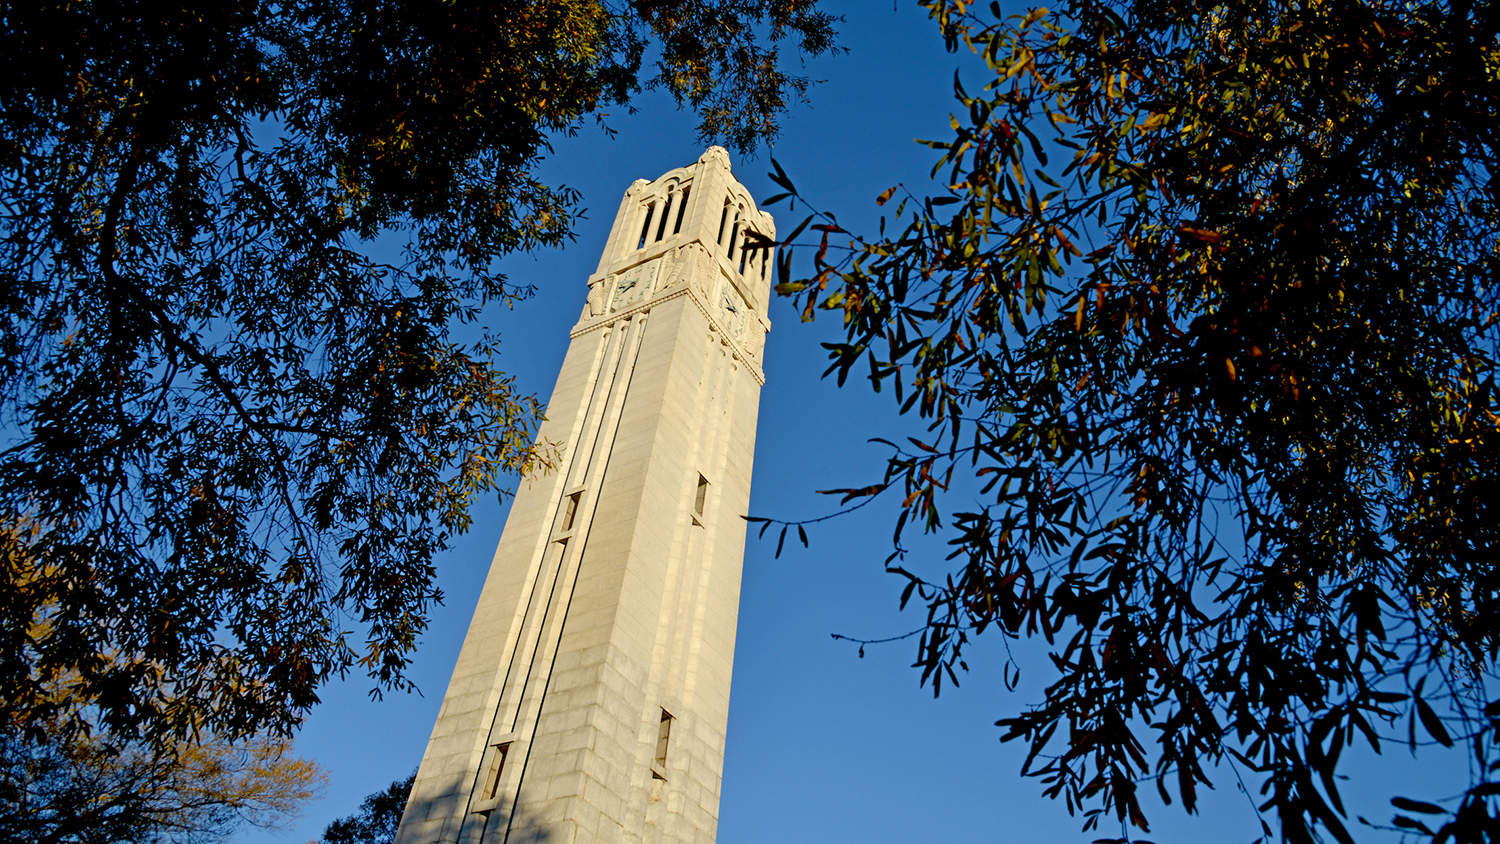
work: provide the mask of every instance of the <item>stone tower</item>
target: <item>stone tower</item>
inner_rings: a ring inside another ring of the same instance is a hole
[[[744,247],[774,236],[773,222],[733,177],[725,150],[712,146],[696,163],[627,189],[595,274],[538,436],[562,449],[554,472],[521,482],[400,825],[396,844],[590,844],[594,842],[712,842],[715,838],[749,494],[770,281],[770,250]]]

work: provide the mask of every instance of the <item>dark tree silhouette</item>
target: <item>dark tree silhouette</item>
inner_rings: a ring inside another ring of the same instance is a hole
[[[290,755],[288,742],[259,738],[236,745],[210,740],[164,748],[77,736],[30,739],[10,732],[0,733],[0,840],[33,844],[211,844],[227,840],[247,823],[273,829],[299,814],[302,804],[320,790],[325,776],[315,764]]]
[[[87,724],[165,744],[205,731],[228,738],[291,729],[315,702],[322,681],[357,667],[384,689],[406,687],[406,660],[435,600],[432,556],[469,525],[469,503],[548,457],[531,446],[540,405],[488,364],[493,337],[459,343],[453,329],[526,296],[495,269],[506,253],[567,241],[577,196],[539,183],[530,173],[549,136],[574,131],[603,106],[626,103],[644,86],[663,88],[702,113],[704,133],[746,149],[776,132],[776,116],[808,83],[783,71],[778,46],[790,38],[804,54],[831,50],[833,21],[809,0],[680,0],[637,4],[610,0],[189,2],[9,3],[0,14],[0,342],[0,518],[6,563],[0,579],[0,711],[16,730],[78,729]],[[658,44],[655,66],[642,70],[643,49]]]
[[[837,493],[847,502],[884,493],[897,500],[890,568],[928,611],[916,654],[924,683],[956,682],[967,642],[982,632],[1046,639],[1054,672],[1043,698],[1001,717],[1004,738],[1030,743],[1024,769],[1096,826],[1103,811],[1145,830],[1138,789],[1153,786],[1191,811],[1214,765],[1235,765],[1262,779],[1266,824],[1288,841],[1352,840],[1339,791],[1341,754],[1354,744],[1460,745],[1473,751],[1473,788],[1441,805],[1399,797],[1394,828],[1448,842],[1497,839],[1497,705],[1490,692],[1500,635],[1500,396],[1494,391],[1500,319],[1500,11],[1493,3],[1241,0],[1193,3],[1076,0],[1002,20],[998,4],[924,0],[950,47],[978,57],[957,79],[953,137],[932,142],[941,187],[921,196],[896,185],[877,201],[900,201],[876,238],[850,237],[827,215],[794,228],[817,233],[810,268],[783,254],[779,291],[796,299],[807,319],[827,310],[843,318],[848,337],[831,347],[831,374],[868,382],[930,425],[927,436],[893,443],[885,477]],[[949,539],[953,569],[945,578],[910,563],[903,538],[914,525]]]
[[[415,771],[405,779],[394,781],[385,789],[367,796],[355,814],[336,820],[329,824],[317,844],[393,844],[416,775]]]

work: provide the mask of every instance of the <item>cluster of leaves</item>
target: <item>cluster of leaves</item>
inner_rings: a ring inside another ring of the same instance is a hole
[[[1360,740],[1379,751],[1382,731],[1407,719],[1406,743],[1473,741],[1475,784],[1437,840],[1496,840],[1494,762],[1485,689],[1499,645],[1500,399],[1494,390],[1500,269],[1500,9],[1489,3],[1367,0],[1074,0],[1005,20],[996,4],[924,0],[950,47],[973,51],[987,80],[977,95],[958,84],[952,139],[934,143],[945,191],[901,199],[895,236],[850,237],[825,215],[810,277],[793,278],[790,249],[781,256],[779,288],[811,318],[822,308],[842,313],[848,338],[828,348],[839,383],[858,374],[930,423],[929,436],[895,448],[882,482],[844,496],[901,493],[891,566],[929,609],[917,656],[925,682],[955,681],[969,637],[986,630],[1047,639],[1056,673],[1041,700],[998,721],[1006,738],[1030,742],[1025,769],[1095,825],[1103,811],[1145,830],[1137,785],[1148,779],[1191,811],[1212,767],[1226,762],[1261,775],[1264,812],[1287,841],[1351,840],[1338,787],[1341,753]],[[950,535],[956,569],[943,581],[908,572],[901,537],[909,524]],[[945,514],[949,491],[965,502]]]
[[[238,745],[211,741],[163,749],[130,742],[122,746],[93,737],[29,739],[15,732],[0,733],[0,838],[37,844],[203,844],[225,840],[246,823],[273,829],[296,815],[301,805],[320,791],[325,778],[315,764],[290,755],[285,741],[260,738]]]
[[[434,602],[432,555],[468,526],[468,504],[547,455],[531,445],[540,404],[488,365],[494,337],[460,342],[453,329],[526,295],[495,270],[502,254],[567,241],[577,196],[539,183],[529,172],[552,134],[573,131],[602,105],[627,103],[644,81],[731,112],[705,114],[705,128],[748,146],[775,133],[774,110],[803,82],[766,69],[777,53],[754,48],[758,23],[815,50],[830,49],[832,21],[801,0],[611,4],[594,0],[314,0],[177,4],[113,0],[8,4],[0,13],[0,352],[0,522],[5,531],[0,599],[0,699],[7,724],[30,732],[90,725],[166,743],[204,731],[230,739],[296,725],[325,679],[359,664],[384,688],[403,688],[406,660]],[[702,55],[678,44],[680,14],[713,12],[727,24],[700,32]],[[658,73],[642,80],[640,63],[660,20],[666,37]]]
[[[660,42],[657,71],[651,85],[669,90],[679,105],[689,105],[701,115],[700,133],[707,137],[723,137],[735,149],[749,150],[761,140],[774,138],[777,130],[776,118],[793,99],[805,96],[811,81],[782,71],[777,43],[787,38],[795,38],[798,51],[810,56],[834,52],[835,18],[806,1],[768,3],[751,0],[707,0],[691,4],[664,0],[632,0],[632,5]],[[757,32],[761,30],[769,46],[761,44]]]
[[[368,795],[355,814],[337,819],[326,827],[321,839],[312,844],[393,844],[416,776],[415,771],[405,779],[392,782],[386,789]]]

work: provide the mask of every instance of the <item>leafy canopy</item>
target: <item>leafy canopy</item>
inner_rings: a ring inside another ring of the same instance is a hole
[[[326,777],[315,764],[290,755],[288,742],[260,737],[235,745],[215,740],[158,749],[134,742],[121,745],[93,736],[68,739],[59,734],[33,741],[13,732],[0,733],[0,833],[5,840],[38,844],[208,844],[227,840],[246,823],[271,830],[300,813],[301,805],[319,793]]]
[[[7,724],[34,732],[99,724],[123,737],[142,734],[164,743],[204,731],[229,739],[293,726],[317,699],[318,684],[357,665],[385,688],[404,688],[406,661],[434,601],[432,556],[469,525],[468,505],[511,475],[538,468],[547,455],[531,446],[540,406],[488,363],[494,337],[461,343],[455,328],[526,295],[495,270],[500,255],[568,240],[577,195],[541,184],[529,171],[553,134],[571,132],[604,105],[627,104],[643,85],[662,88],[703,111],[703,130],[746,149],[776,132],[776,115],[808,82],[782,73],[778,45],[789,37],[807,54],[832,50],[832,19],[804,0],[683,0],[624,4],[594,0],[315,0],[188,3],[106,0],[7,4],[0,19],[0,515],[5,565],[0,586],[0,693]],[[643,55],[655,42],[656,67],[642,71]]]
[[[1078,0],[1004,19],[997,4],[924,0],[949,47],[973,52],[982,66],[956,76],[952,138],[933,142],[942,187],[926,198],[892,187],[898,234],[848,239],[826,214],[809,277],[793,279],[791,254],[782,255],[780,288],[811,318],[821,309],[841,313],[848,337],[830,347],[832,374],[865,378],[929,424],[928,435],[893,447],[885,477],[865,488],[835,491],[849,499],[899,491],[891,566],[928,610],[917,655],[924,682],[956,681],[970,637],[985,631],[1046,639],[1055,671],[1043,698],[1000,719],[1005,738],[1030,743],[1025,769],[1095,827],[1104,811],[1146,830],[1138,789],[1148,781],[1191,811],[1214,766],[1228,764],[1261,777],[1264,812],[1286,841],[1352,840],[1339,791],[1340,756],[1349,746],[1462,742],[1474,753],[1474,789],[1442,806],[1400,797],[1396,828],[1446,841],[1496,840],[1496,705],[1486,695],[1499,645],[1500,401],[1496,396],[1500,10],[1490,3],[1363,0],[1234,0],[1180,3]],[[914,525],[949,538],[952,574],[934,579],[911,572],[902,532]]]
[[[334,820],[325,829],[322,838],[311,844],[393,844],[415,779],[414,772],[405,779],[394,781],[384,789],[368,795],[354,814]]]

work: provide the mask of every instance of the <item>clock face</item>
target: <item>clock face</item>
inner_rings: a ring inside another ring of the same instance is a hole
[[[725,330],[732,336],[739,340],[743,332],[745,309],[744,304],[733,290],[727,288],[721,292],[721,300],[719,306],[720,318]]]
[[[618,311],[643,300],[649,295],[654,285],[655,277],[659,261],[652,261],[629,270],[618,277],[613,296],[611,311]]]

